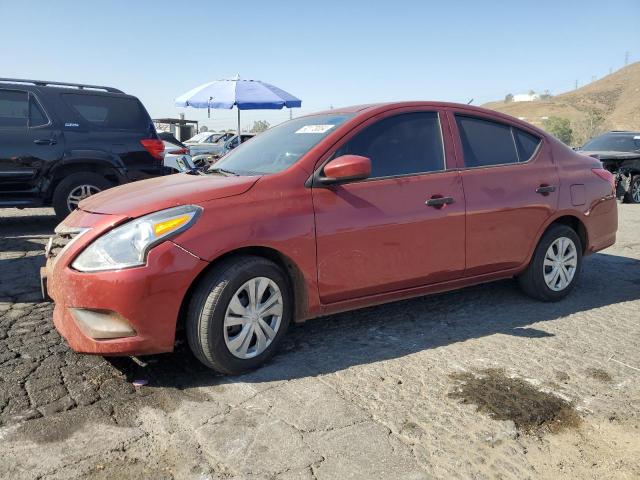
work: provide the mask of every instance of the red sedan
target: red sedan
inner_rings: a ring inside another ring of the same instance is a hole
[[[177,326],[184,324],[192,351],[204,364],[223,373],[238,373],[258,366],[275,352],[290,322],[515,276],[526,294],[543,301],[558,301],[569,293],[579,277],[583,257],[615,243],[617,216],[612,177],[596,159],[580,155],[541,130],[509,116],[471,106],[430,102],[410,102],[345,108],[298,118],[274,127],[230,153],[205,174],[180,174],[118,187],[88,198],[58,228],[48,250],[48,264],[42,273],[55,304],[54,322],[75,351],[105,355],[138,355],[172,351]]]

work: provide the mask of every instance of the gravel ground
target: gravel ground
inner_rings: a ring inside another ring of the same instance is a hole
[[[38,268],[43,262],[42,248],[56,223],[50,210],[0,210],[0,478],[42,478],[335,479],[512,478],[640,478],[640,206],[620,205],[620,229],[617,245],[585,260],[582,278],[571,296],[558,304],[539,303],[522,296],[512,280],[313,320],[292,329],[280,354],[261,370],[238,377],[220,377],[201,367],[181,343],[175,353],[142,358],[142,365],[128,358],[110,359],[73,354],[55,331],[51,321],[52,305],[39,300]],[[134,387],[134,380],[147,380],[147,386]]]

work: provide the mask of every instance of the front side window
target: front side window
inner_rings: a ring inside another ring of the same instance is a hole
[[[29,98],[26,92],[7,90],[0,90],[0,127],[27,127],[29,111]]]
[[[334,157],[347,154],[364,156],[371,160],[372,168],[371,178],[387,177],[422,173],[445,170],[445,163],[439,118],[437,112],[417,112],[401,114],[381,120],[367,127],[344,145],[335,153]]]
[[[460,115],[456,115],[456,120],[463,149],[465,167],[479,167],[526,162],[532,158],[541,140],[537,137],[515,127],[479,118]]]
[[[150,122],[141,105],[136,99],[128,97],[120,97],[105,95],[77,94],[63,94],[62,98],[81,118],[93,125],[102,128],[119,130],[146,131],[149,127]]]

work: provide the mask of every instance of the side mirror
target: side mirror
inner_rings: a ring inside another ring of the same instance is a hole
[[[320,183],[326,185],[337,184],[366,179],[371,175],[371,162],[369,158],[356,155],[343,155],[332,160],[326,164],[321,175],[318,178]]]

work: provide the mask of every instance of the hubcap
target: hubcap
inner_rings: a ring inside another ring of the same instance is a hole
[[[553,242],[549,247],[545,255],[543,267],[544,278],[545,282],[550,289],[554,291],[560,291],[565,289],[573,280],[577,266],[577,252],[576,247],[573,241],[566,237],[560,237]]]
[[[635,180],[632,184],[631,195],[635,203],[640,203],[640,180]]]
[[[280,327],[283,311],[283,301],[281,291],[275,282],[265,277],[256,277],[243,284],[234,294],[227,308],[224,321],[224,337],[227,348],[235,357],[243,359],[252,358],[264,352],[274,339]]]
[[[67,206],[70,212],[77,209],[80,201],[90,196],[100,192],[102,190],[94,185],[87,184],[78,186],[72,190],[69,194],[67,198]]]

